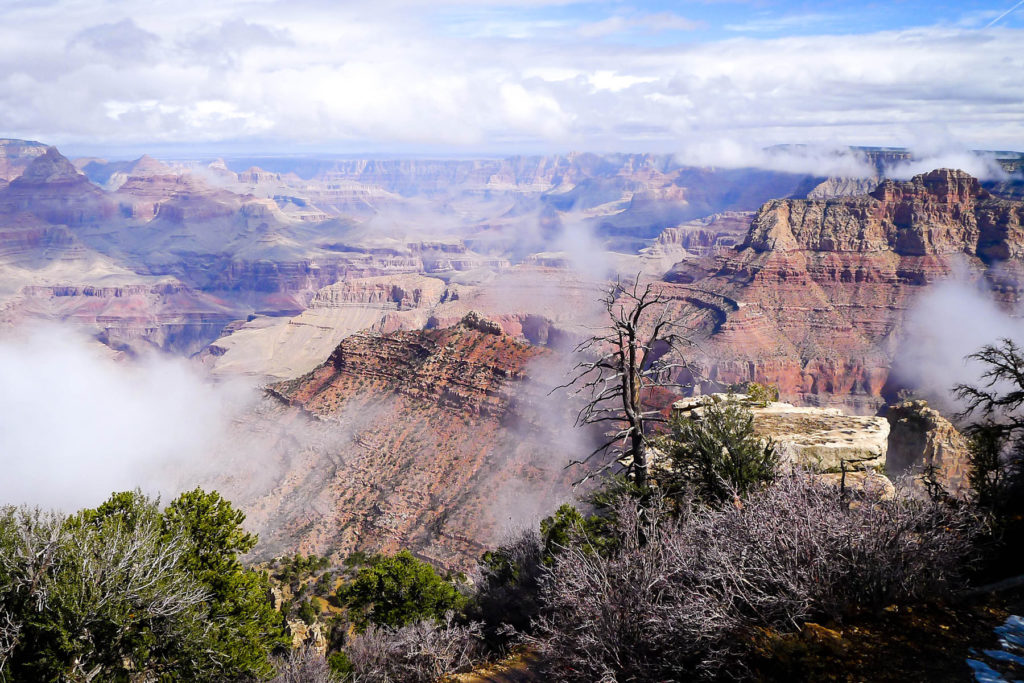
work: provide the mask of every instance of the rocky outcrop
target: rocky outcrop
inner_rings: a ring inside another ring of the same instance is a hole
[[[416,275],[399,275],[349,279],[330,285],[319,290],[310,302],[310,308],[330,308],[350,306],[378,306],[383,309],[403,310],[439,304],[450,296],[444,282],[438,279]]]
[[[277,183],[281,182],[281,178],[280,174],[269,172],[255,166],[253,166],[237,175],[238,182],[245,184],[253,185]]]
[[[306,624],[303,620],[291,619],[287,621],[287,630],[292,639],[291,646],[293,650],[305,647],[311,647],[322,655],[326,655],[328,644],[323,632],[321,624],[317,622],[310,624]]]
[[[269,316],[252,316],[225,329],[224,335],[202,353],[202,360],[218,375],[245,374],[276,380],[288,379],[307,373],[322,362],[343,339],[359,331],[370,330],[385,332],[423,327],[433,307],[457,297],[441,280],[420,275],[396,275],[365,278],[348,278],[316,291],[305,310],[293,317]]]
[[[889,436],[889,424],[884,418],[848,415],[837,409],[806,407],[798,407],[782,402],[758,403],[745,394],[712,394],[688,398],[672,404],[672,415],[684,418],[702,419],[705,408],[709,403],[730,400],[742,402],[752,412],[754,432],[759,436],[773,440],[783,468],[802,468],[814,473],[818,479],[834,486],[887,498],[893,497],[896,492],[893,482],[886,476]]]
[[[639,250],[643,271],[656,277],[672,272],[674,265],[682,261],[711,256],[721,251],[734,247],[743,240],[749,227],[753,212],[727,212],[721,214],[717,214],[664,229],[654,240],[652,244]]]
[[[868,194],[877,188],[882,179],[879,175],[865,178],[855,178],[831,177],[822,182],[809,192],[806,198],[813,200],[824,200]]]
[[[650,250],[662,249],[681,248],[694,255],[703,256],[711,254],[715,249],[735,246],[743,240],[748,230],[753,213],[749,212],[728,212],[713,215],[678,226],[665,229],[655,240]]]
[[[879,470],[886,466],[888,442],[890,428],[886,418],[848,415],[837,409],[794,406],[783,402],[754,403],[745,395],[710,394],[686,399],[673,403],[673,413],[681,417],[700,416],[704,406],[711,402],[730,400],[741,400],[753,414],[755,432],[776,442],[776,449],[783,462],[795,466],[806,467],[820,473],[840,473],[844,470],[851,471]]]
[[[354,550],[393,552],[406,547],[433,561],[452,568],[469,569],[487,546],[516,524],[531,524],[570,496],[572,473],[565,472],[567,442],[578,437],[564,431],[572,421],[570,404],[562,398],[549,397],[541,366],[550,354],[505,335],[479,329],[476,319],[451,328],[377,335],[357,334],[343,341],[327,362],[303,377],[270,386],[271,400],[254,419],[250,436],[257,451],[272,447],[277,455],[261,460],[276,464],[262,473],[271,480],[254,492],[251,477],[216,483],[242,504],[252,525],[261,535],[260,551],[269,557],[292,552],[345,555]]]
[[[991,197],[975,178],[961,171],[939,169],[906,181],[884,180],[870,195],[839,200],[772,200],[759,211],[742,246],[759,252],[772,251],[851,252],[863,253],[890,252],[903,256],[919,257],[960,253],[988,260],[1018,258],[1024,254],[1024,230],[1021,226],[1022,210],[1020,204]]]
[[[14,179],[21,175],[35,158],[41,156],[47,152],[47,146],[41,143],[32,141],[9,139],[0,139],[0,180],[9,181]]]
[[[505,382],[523,379],[522,362],[541,351],[505,336],[497,325],[471,312],[457,326],[445,329],[395,333],[387,335],[355,334],[339,344],[326,363],[303,378],[274,385],[273,391],[293,404],[317,414],[330,411],[339,392],[344,393],[350,379],[382,383],[398,393],[433,404],[461,415],[501,416],[508,410],[511,395],[501,390]]]
[[[969,490],[969,461],[968,440],[948,420],[922,400],[913,400],[899,403],[889,407],[886,416],[891,426],[888,443],[888,470],[894,476],[910,475],[917,478],[930,469],[935,479],[948,492],[957,496],[965,495]]]
[[[153,160],[143,157],[125,171],[114,173],[108,181],[108,186],[117,191],[122,213],[128,217],[144,220],[150,220],[156,215],[160,204],[173,198],[201,194],[208,194],[211,190],[202,180],[190,175],[177,173],[170,168]]]
[[[202,357],[216,374],[242,373],[277,381],[305,374],[318,365],[346,337],[360,331],[388,334],[400,331],[451,327],[460,323],[470,312],[477,311],[508,335],[535,345],[568,349],[589,333],[585,326],[600,323],[599,285],[583,282],[568,271],[520,266],[502,272],[502,276],[478,285],[453,284],[436,277],[406,274],[360,277],[358,272],[347,272],[341,280],[316,291],[303,312],[289,316],[255,315],[231,325]]]
[[[13,180],[0,193],[0,215],[29,214],[49,223],[70,226],[93,224],[111,217],[114,213],[115,207],[102,190],[94,185],[68,160],[59,153],[56,148],[50,147],[42,154],[34,158],[22,174]]]
[[[681,261],[666,278],[665,294],[681,302],[701,302],[705,357],[701,362],[702,379],[708,389],[748,381],[778,385],[783,396],[804,404],[840,404],[859,412],[874,412],[884,403],[881,394],[899,345],[904,314],[923,287],[951,276],[955,266],[972,279],[988,278],[999,298],[1009,303],[1018,300],[1014,274],[1024,270],[1024,204],[991,197],[972,177],[960,171],[938,170],[904,182],[886,180],[870,195],[828,200],[774,200],[766,203],[756,215],[741,246],[702,260]]]

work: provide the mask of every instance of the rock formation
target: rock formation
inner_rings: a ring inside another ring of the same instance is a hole
[[[94,185],[52,146],[43,153],[35,157],[21,175],[11,181],[9,185],[0,192],[0,214],[8,216],[23,214],[34,216],[50,224],[72,226],[96,223],[113,215],[114,206],[99,188]]]
[[[321,362],[345,337],[364,330],[382,333],[448,327],[458,324],[469,312],[480,311],[504,333],[536,345],[567,348],[588,333],[585,326],[600,323],[599,284],[584,282],[566,270],[531,266],[518,266],[501,271],[501,277],[483,283],[463,284],[447,283],[439,277],[407,274],[347,278],[316,291],[305,310],[294,316],[258,316],[226,326],[224,334],[203,353],[203,360],[217,375],[244,374],[278,380],[302,375]]]
[[[713,401],[736,400],[744,402],[754,416],[754,429],[759,436],[771,438],[777,444],[776,448],[783,462],[795,466],[806,467],[821,473],[838,473],[842,471],[879,470],[886,466],[890,427],[885,418],[847,415],[835,408],[798,407],[784,402],[752,403],[746,395],[709,394],[682,400],[673,404],[673,413],[682,417],[699,416],[704,406]]]
[[[363,330],[395,331],[399,329],[417,329],[423,327],[431,310],[453,295],[442,280],[418,275],[395,275],[347,279],[318,290],[305,310],[293,317],[258,316],[227,326],[222,337],[204,350],[204,360],[216,374],[223,376],[243,374],[282,380],[305,374],[321,363],[344,338]]]
[[[35,158],[46,153],[47,146],[37,142],[31,141],[8,139],[0,139],[0,180],[9,181],[20,176]]]
[[[1014,302],[1019,298],[1015,282],[1024,264],[1024,204],[991,197],[974,178],[960,171],[937,170],[904,182],[886,180],[869,195],[826,200],[772,200],[759,209],[744,240],[735,250],[725,250],[702,260],[683,260],[667,276],[666,294],[703,312],[706,357],[703,361],[703,380],[718,386],[748,381],[777,385],[784,396],[805,404],[839,403],[858,411],[873,412],[884,403],[881,394],[898,347],[904,314],[923,287],[949,277],[959,264],[971,278],[985,278],[1003,301]]]
[[[969,489],[969,462],[968,441],[948,420],[922,400],[905,401],[889,407],[886,416],[891,426],[888,445],[888,471],[894,476],[911,475],[919,478],[928,468],[932,469],[936,482],[952,495],[963,496]]]
[[[328,644],[323,632],[321,624],[315,623],[308,625],[303,621],[298,619],[289,619],[287,622],[287,630],[292,639],[291,644],[292,649],[298,649],[305,646],[312,648],[322,655],[326,655]]]
[[[885,497],[894,496],[895,488],[892,482],[883,472],[887,472],[888,447],[891,441],[889,424],[885,418],[847,415],[835,408],[798,407],[782,402],[755,403],[746,395],[709,394],[677,401],[672,407],[673,416],[700,419],[705,406],[712,402],[727,400],[742,401],[754,416],[753,425],[756,435],[774,440],[782,466],[808,468],[826,482],[855,490],[875,492]]]
[[[807,199],[818,200],[825,200],[843,197],[870,194],[882,181],[882,176],[876,176],[861,178],[852,178],[832,177],[827,179],[818,185],[807,194]]]
[[[250,422],[240,424],[241,440],[253,439],[255,453],[269,444],[276,455],[252,459],[269,467],[265,484],[252,490],[261,472],[225,473],[218,485],[243,506],[251,523],[261,534],[261,551],[269,557],[286,552],[336,553],[341,557],[354,550],[395,551],[404,547],[448,567],[468,569],[483,550],[516,524],[532,524],[571,494],[571,474],[562,468],[577,448],[566,445],[578,436],[565,431],[572,420],[570,403],[547,395],[552,379],[542,369],[550,354],[501,333],[480,316],[469,316],[462,324],[442,329],[351,336],[339,344],[327,361],[303,377],[270,386],[271,399]]]

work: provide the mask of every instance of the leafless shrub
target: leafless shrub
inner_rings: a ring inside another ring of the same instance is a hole
[[[689,544],[702,543],[731,578],[744,601],[745,613],[775,624],[795,623],[812,615],[822,614],[837,619],[854,610],[876,610],[893,602],[933,596],[960,584],[972,551],[971,541],[980,529],[977,519],[965,508],[956,508],[924,498],[901,494],[884,501],[884,491],[864,492],[851,501],[840,489],[807,474],[799,473],[784,478],[761,494],[750,498],[745,506],[729,508],[717,515],[707,515]],[[749,589],[761,585],[762,592]],[[782,605],[776,596],[786,597]]]
[[[480,644],[481,632],[479,623],[471,623],[465,626],[454,623],[454,615],[450,612],[443,623],[425,620],[395,629],[370,625],[365,633],[355,636],[345,649],[353,667],[353,683],[430,683],[448,675],[469,669],[473,664]]]
[[[274,664],[277,674],[269,683],[339,683],[340,679],[332,672],[324,655],[311,646],[291,650],[287,655],[277,658]]]
[[[22,626],[20,622],[13,617],[8,611],[0,608],[0,677],[4,676],[7,660],[16,647]]]
[[[542,610],[534,638],[546,660],[551,679],[570,681],[656,681],[700,678],[711,679],[743,675],[742,661],[755,626],[787,630],[820,614],[839,618],[855,610],[877,608],[895,601],[936,594],[958,584],[970,547],[974,523],[966,514],[930,501],[904,497],[889,501],[868,497],[850,503],[837,489],[800,473],[785,477],[742,503],[715,510],[694,505],[678,520],[670,520],[657,506],[642,512],[626,506],[619,510],[620,551],[606,558],[579,545],[566,548],[542,582]]]

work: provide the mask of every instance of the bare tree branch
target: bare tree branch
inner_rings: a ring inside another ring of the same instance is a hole
[[[648,423],[665,421],[656,410],[648,410],[643,403],[647,393],[654,387],[683,387],[672,375],[693,369],[688,364],[677,360],[663,361],[692,343],[679,321],[669,316],[672,299],[660,292],[653,282],[641,285],[638,273],[634,280],[624,283],[618,280],[608,288],[601,299],[608,317],[608,325],[577,345],[576,352],[595,356],[576,365],[571,380],[556,389],[569,389],[586,397],[586,402],[577,415],[576,426],[611,422],[620,425],[617,432],[582,460],[574,461],[570,465],[588,464],[593,458],[602,453],[609,456],[598,471],[621,465],[640,487],[646,484],[648,465]],[[580,482],[594,476],[589,472]]]

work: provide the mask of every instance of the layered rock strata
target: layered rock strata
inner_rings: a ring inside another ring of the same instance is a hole
[[[874,412],[885,402],[881,395],[890,375],[891,362],[899,348],[904,315],[925,288],[960,271],[961,277],[986,280],[1002,302],[1013,303],[1020,299],[1016,283],[1024,266],[1024,203],[994,198],[965,172],[939,169],[905,182],[886,180],[868,195],[827,200],[774,200],[765,204],[755,216],[746,237],[736,249],[721,251],[706,259],[681,261],[669,274],[663,292],[682,306],[701,311],[702,321],[701,379],[711,388],[749,381],[778,385],[783,396],[804,404],[840,404],[859,412]]]
[[[392,331],[403,328],[422,327],[433,307],[455,296],[441,280],[419,275],[400,275],[347,279],[318,290],[304,311],[293,317],[256,316],[226,327],[223,335],[203,352],[203,359],[217,375],[252,375],[278,380],[291,378],[308,372],[322,362],[343,339],[362,330]],[[410,325],[403,325],[405,317],[409,317]]]
[[[452,568],[469,569],[482,551],[512,525],[531,523],[571,495],[570,476],[562,467],[576,448],[566,450],[569,405],[562,399],[549,399],[540,366],[550,354],[501,333],[496,325],[477,315],[452,328],[376,335],[359,333],[340,343],[325,363],[303,377],[270,386],[272,400],[250,426],[261,429],[259,441],[272,447],[267,485],[253,492],[246,477],[218,483],[243,504],[268,556],[295,551],[346,554],[354,550],[387,551],[409,548],[423,557]]]

